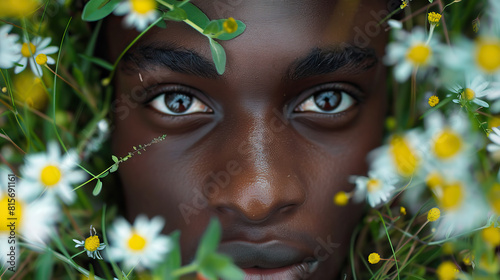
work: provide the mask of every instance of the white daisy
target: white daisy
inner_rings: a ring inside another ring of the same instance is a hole
[[[415,27],[411,33],[401,30],[395,29],[395,33],[396,41],[388,45],[386,51],[385,63],[389,65],[395,65],[394,70],[394,74],[397,81],[402,82],[406,81],[410,76],[413,70],[417,68],[423,70],[437,64],[434,59],[436,55],[435,53],[438,49],[437,41],[432,37],[429,39],[424,30],[419,27]]]
[[[355,202],[360,202],[366,199],[372,208],[388,200],[392,197],[392,191],[396,189],[394,185],[397,181],[395,178],[387,177],[377,173],[373,171],[368,171],[368,177],[362,176],[351,176],[350,179],[351,182],[356,184],[355,192],[353,197]]]
[[[494,77],[498,82],[500,78],[500,39],[494,36],[483,34],[473,41],[466,38],[457,38],[455,44],[442,54],[442,63],[452,69],[460,71],[465,74],[470,76],[483,75],[490,77]]]
[[[21,45],[17,43],[19,36],[16,34],[9,34],[12,28],[12,25],[7,25],[0,27],[0,68],[7,69],[13,67],[17,61],[21,58],[20,49],[21,49]]]
[[[466,77],[465,85],[456,85],[449,89],[453,92],[456,93],[458,98],[453,100],[454,103],[471,102],[483,107],[488,108],[489,104],[479,98],[489,94],[490,90],[488,88],[490,83],[484,79],[481,75],[478,75],[472,80],[468,74]]]
[[[72,239],[76,243],[75,247],[84,247],[84,251],[86,251],[88,256],[89,257],[95,259],[95,258],[99,259],[103,259],[98,251],[102,251],[106,246],[104,243],[100,243],[99,237],[97,236],[95,228],[91,225],[90,228],[90,236],[83,241],[80,241],[76,239]]]
[[[461,178],[463,180],[455,180],[447,182],[437,189],[436,196],[440,210],[442,215],[438,222],[436,233],[437,238],[445,238],[467,232],[484,225],[488,219],[488,213],[489,209],[488,204],[478,191],[480,188],[472,178],[467,179]]]
[[[408,131],[403,135],[392,135],[389,140],[389,143],[374,150],[367,156],[370,163],[370,170],[375,170],[377,174],[381,174],[385,177],[393,177],[401,179],[406,179],[419,174],[422,166],[422,160],[426,151],[422,149],[422,131],[419,129],[415,129]]]
[[[21,172],[26,181],[29,181],[33,187],[41,187],[46,189],[46,193],[50,195],[58,195],[66,204],[70,204],[75,200],[76,194],[72,189],[71,185],[83,182],[86,176],[85,172],[81,170],[74,170],[77,166],[77,156],[76,151],[71,150],[61,158],[59,147],[56,142],[49,142],[47,146],[47,153],[39,153],[26,156],[25,161],[25,165],[21,167]]]
[[[424,120],[424,124],[426,132],[426,141],[429,152],[430,150],[431,159],[435,166],[439,166],[443,169],[467,170],[467,166],[472,165],[473,149],[478,139],[476,133],[471,133],[468,118],[462,113],[456,112],[450,115],[447,120],[439,111],[437,111],[428,115]]]
[[[54,64],[55,60],[48,55],[56,53],[58,51],[58,47],[54,46],[49,46],[52,38],[47,38],[35,37],[31,42],[25,41],[21,48],[21,53],[22,57],[17,63],[23,66],[16,66],[14,69],[15,75],[25,70],[29,62],[32,71],[36,76],[41,77],[43,73],[40,65],[36,63],[35,59],[38,55],[43,54],[47,56],[47,64]]]
[[[49,238],[55,224],[59,219],[60,210],[57,203],[51,197],[45,196],[40,196],[40,191],[24,181],[16,178],[10,171],[0,166],[0,252],[7,252],[3,245],[9,244],[15,247],[16,255],[19,256],[18,247],[17,245],[21,238],[26,242],[40,244],[44,244]],[[2,253],[0,256],[0,263],[4,264],[6,255]],[[15,229],[15,239],[10,231]],[[8,240],[14,240],[9,243]]]
[[[143,31],[151,23],[158,19],[160,15],[158,11],[156,10],[157,4],[155,0],[127,0],[119,4],[114,11],[114,14],[121,16],[127,14],[124,20],[125,26],[130,27],[135,27],[139,31]]]
[[[105,257],[116,262],[123,262],[124,267],[128,269],[135,267],[135,269],[140,270],[144,268],[152,269],[163,260],[165,256],[172,248],[171,240],[168,236],[160,234],[164,226],[164,220],[157,216],[150,220],[144,215],[139,215],[135,220],[133,226],[128,223],[124,218],[118,218],[113,224],[109,231],[109,238],[110,244]]]

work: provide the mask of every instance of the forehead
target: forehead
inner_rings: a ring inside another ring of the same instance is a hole
[[[239,56],[277,60],[294,57],[309,51],[315,47],[322,47],[334,44],[347,43],[364,47],[372,47],[377,48],[381,41],[385,42],[385,32],[377,24],[390,9],[390,1],[376,0],[332,0],[266,1],[254,0],[250,1],[236,0],[196,1],[191,1],[212,19],[233,17],[244,22],[247,27],[245,32],[237,38],[220,43],[225,47],[229,58],[239,51],[243,52]],[[206,38],[182,22],[169,22],[166,29],[155,28],[145,35],[138,45],[162,43],[171,43],[194,50],[210,58],[210,51]],[[115,48],[115,55],[138,35],[134,31],[118,32],[113,27],[111,35],[117,36],[111,39],[111,43]],[[111,26],[121,25],[121,20],[115,20]],[[381,53],[384,48],[378,48]]]

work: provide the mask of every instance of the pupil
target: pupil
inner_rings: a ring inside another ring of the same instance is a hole
[[[165,97],[165,103],[168,109],[175,113],[183,113],[189,109],[192,103],[192,98],[189,96],[184,94],[178,93],[173,93],[175,94],[170,94]]]
[[[328,92],[323,92],[316,95],[315,96],[315,104],[322,110],[327,111],[331,111],[338,107],[338,104],[339,106],[341,100],[341,96],[339,92],[331,91],[326,91]]]

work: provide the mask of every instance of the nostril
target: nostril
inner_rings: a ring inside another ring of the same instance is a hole
[[[282,207],[278,210],[278,213],[282,213],[289,212],[296,208],[297,204],[288,204],[290,205],[286,205]]]

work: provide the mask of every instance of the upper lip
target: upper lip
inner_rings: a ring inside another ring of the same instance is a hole
[[[239,241],[222,242],[219,247],[219,252],[224,253],[232,257],[235,264],[242,268],[249,268],[253,267],[264,268],[278,268],[315,260],[309,250],[300,246],[277,240],[261,243],[255,243],[237,240]]]

